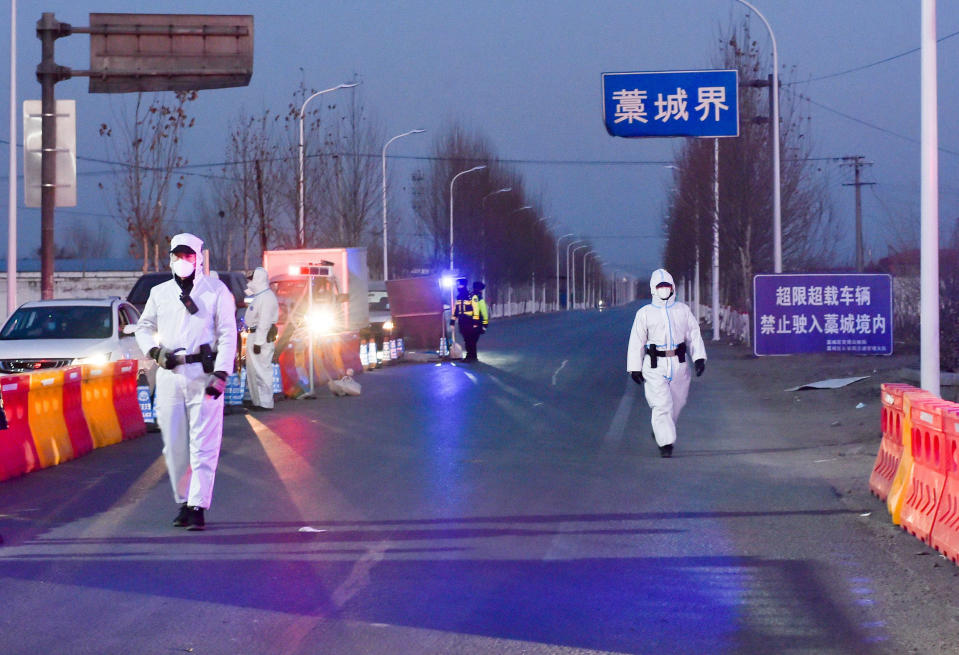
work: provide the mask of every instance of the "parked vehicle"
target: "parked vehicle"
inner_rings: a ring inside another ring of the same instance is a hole
[[[155,376],[156,363],[140,350],[133,335],[133,329],[139,318],[139,314],[133,305],[117,297],[91,299],[63,299],[32,301],[23,304],[9,317],[0,330],[0,373],[21,373],[88,363],[94,364],[125,359],[138,360],[140,371],[146,375],[151,385]]]
[[[127,300],[136,308],[138,312],[142,312],[149,296],[150,291],[154,286],[171,279],[173,273],[167,272],[152,272],[144,273],[133,286],[127,296]],[[217,272],[220,280],[226,285],[233,295],[236,303],[237,311],[236,316],[238,329],[242,329],[246,306],[244,290],[248,283],[246,275],[242,271]]]

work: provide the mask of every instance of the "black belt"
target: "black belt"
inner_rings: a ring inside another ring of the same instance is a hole
[[[660,357],[678,357],[680,363],[684,363],[686,358],[686,345],[685,342],[677,345],[675,349],[669,350],[660,350],[654,345],[646,345],[646,351],[650,357],[650,362],[651,368],[657,368],[657,359]]]
[[[187,355],[183,355],[184,363],[188,364],[193,363],[202,363],[203,357],[201,353],[197,353],[195,354]]]

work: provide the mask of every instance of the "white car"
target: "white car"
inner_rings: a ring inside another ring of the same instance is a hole
[[[33,301],[22,304],[7,320],[0,331],[0,373],[21,373],[86,363],[102,363],[124,359],[138,359],[140,372],[144,373],[152,387],[155,376],[155,361],[144,354],[136,344],[133,332],[140,315],[132,304],[117,297],[94,299],[65,299]]]

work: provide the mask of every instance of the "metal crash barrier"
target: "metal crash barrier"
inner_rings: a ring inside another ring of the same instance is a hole
[[[0,431],[0,481],[43,468],[54,466],[87,453],[93,449],[140,436],[146,432],[137,397],[137,363],[132,360],[123,360],[101,366],[85,365],[18,375],[0,375],[0,392],[9,427]]]

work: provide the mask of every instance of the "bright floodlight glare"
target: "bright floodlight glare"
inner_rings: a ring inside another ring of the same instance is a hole
[[[451,275],[443,275],[441,278],[441,285],[445,288],[452,288],[454,283],[454,277]]]
[[[388,320],[383,323],[383,330],[388,331],[392,331],[393,327],[393,322],[390,320]]]
[[[307,315],[307,322],[308,328],[313,334],[323,335],[333,333],[335,326],[335,317],[332,311],[328,308],[316,308]]]

